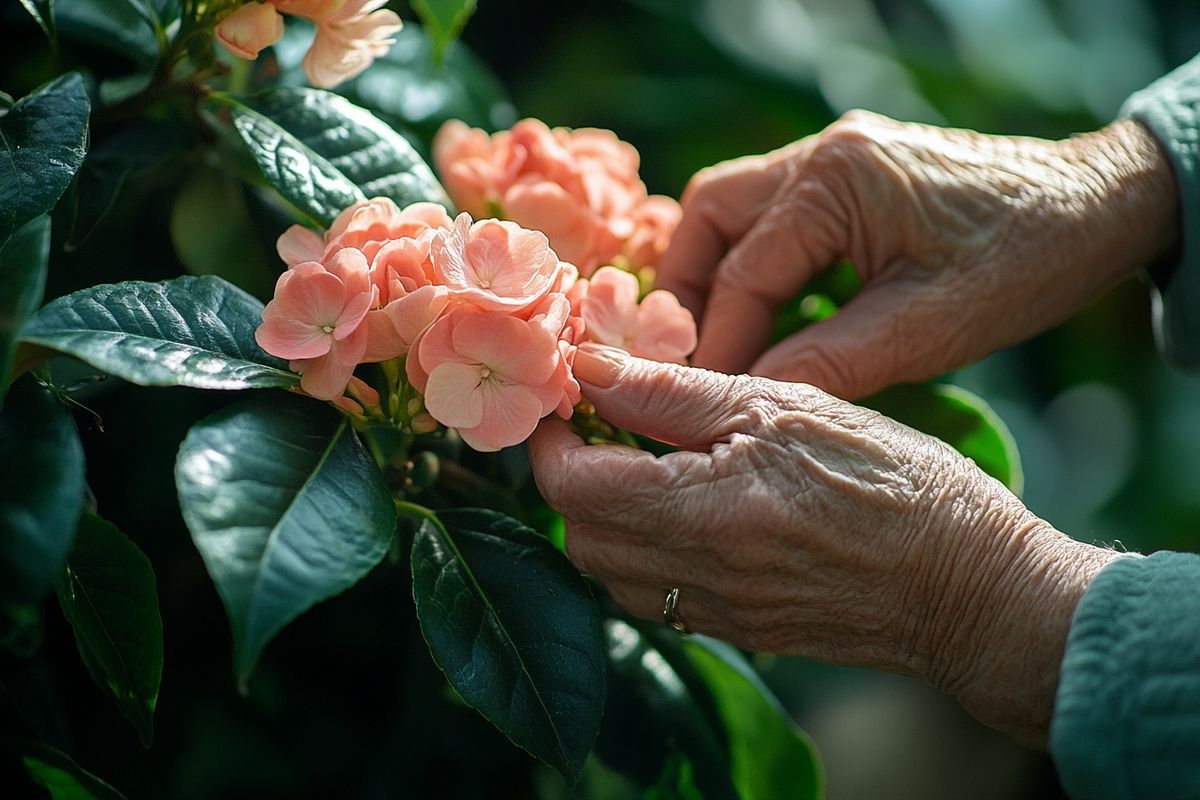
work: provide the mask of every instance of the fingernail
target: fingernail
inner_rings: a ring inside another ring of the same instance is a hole
[[[609,388],[615,383],[625,366],[628,355],[625,351],[613,347],[586,342],[578,347],[573,365],[573,373],[577,379],[600,388]]]

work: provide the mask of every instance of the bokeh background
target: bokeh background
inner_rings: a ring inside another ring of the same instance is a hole
[[[696,169],[725,159],[766,151],[819,130],[846,110],[860,107],[902,119],[996,133],[1060,138],[1097,128],[1114,119],[1127,96],[1200,52],[1200,4],[1187,0],[639,0],[622,3],[482,3],[464,38],[499,73],[520,113],[561,125],[610,127],[639,147],[649,188],[677,196]],[[1024,499],[1034,511],[1077,539],[1137,549],[1200,549],[1200,379],[1165,367],[1153,348],[1146,286],[1132,279],[1063,326],[953,375],[952,380],[984,396],[1010,425],[1022,454],[1026,478]],[[783,659],[759,659],[770,683],[817,742],[826,763],[829,800],[1061,797],[1061,790],[1047,757],[1018,748],[969,719],[952,701],[915,680]]]
[[[860,107],[905,119],[1007,134],[1060,137],[1097,128],[1113,118],[1125,97],[1200,51],[1200,5],[1191,0],[695,0],[481,0],[451,63],[468,66],[487,102],[470,102],[477,123],[499,128],[533,115],[553,125],[609,127],[638,147],[651,191],[678,196],[694,171],[725,159],[766,151],[819,130],[849,108]],[[403,565],[385,563],[352,592],[319,606],[284,631],[267,652],[246,700],[237,698],[228,670],[229,634],[219,601],[179,519],[171,473],[177,445],[192,422],[228,400],[197,392],[109,385],[82,397],[104,423],[78,415],[100,511],[138,541],[157,569],[166,639],[166,661],[155,748],[147,753],[79,665],[68,628],[48,614],[45,653],[26,665],[8,665],[0,692],[0,733],[14,709],[39,707],[40,738],[62,747],[132,797],[213,798],[323,797],[564,798],[572,796],[545,770],[529,774],[528,762],[483,721],[449,697],[415,630]],[[1078,539],[1137,549],[1200,549],[1200,379],[1166,368],[1153,349],[1146,287],[1132,279],[1064,325],[951,377],[991,402],[1014,432],[1026,466],[1025,501],[1033,510]],[[950,699],[912,679],[761,656],[757,666],[824,754],[830,800],[1062,798],[1051,763],[975,723]],[[171,277],[181,271],[170,240],[171,211],[180,181],[203,163],[165,165],[140,188],[136,206],[125,193],[110,214],[137,216],[116,233],[57,230],[49,297],[106,280]],[[0,88],[17,97],[71,64],[50,55],[14,0],[0,0]],[[405,88],[395,73],[356,84],[359,102],[394,112],[424,145],[445,99],[431,82]],[[249,194],[227,213],[248,216],[260,230],[259,258],[267,258],[279,222]],[[87,55],[120,76],[125,61],[102,46]]]

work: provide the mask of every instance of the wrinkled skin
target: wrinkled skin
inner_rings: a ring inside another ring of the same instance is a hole
[[[702,317],[697,363],[724,371],[752,370],[803,384],[639,360],[614,349],[585,344],[575,357],[575,376],[600,415],[621,427],[685,448],[662,458],[621,446],[586,446],[559,420],[545,420],[528,443],[535,476],[548,502],[567,519],[567,553],[581,570],[596,575],[622,606],[640,617],[661,621],[667,589],[680,586],[679,615],[690,628],[749,648],[913,674],[954,694],[974,716],[1028,744],[1044,747],[1069,621],[1089,582],[1117,553],[1076,542],[1034,515],[1001,485],[939,441],[837,398],[860,396],[898,381],[930,377],[1045,329],[1174,246],[1178,225],[1174,183],[1165,160],[1148,134],[1131,121],[1061,143],[996,137],[910,125],[860,113],[776,153],[730,162],[700,173],[684,195],[684,219],[660,268],[661,281]],[[762,355],[773,311],[815,272],[842,255],[852,259],[866,287],[843,311]]]
[[[693,363],[711,369],[813,383],[842,398],[862,397],[891,384],[932,378],[1057,324],[1166,250],[1177,237],[1176,191],[1169,167],[1150,135],[1134,121],[1120,121],[1098,132],[1061,141],[995,136],[900,122],[865,112],[852,112],[822,132],[768,154],[726,162],[697,173],[683,195],[684,217],[659,267],[658,286],[674,291],[700,321],[700,340]],[[850,258],[865,287],[840,314],[764,352],[774,311],[817,273],[839,258]]]

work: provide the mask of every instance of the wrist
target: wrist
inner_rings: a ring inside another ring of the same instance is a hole
[[[945,588],[930,650],[928,681],[951,694],[978,720],[1031,747],[1045,747],[1062,658],[1074,612],[1095,575],[1120,553],[1076,542],[1030,513],[1012,497],[989,505],[989,512],[963,535],[967,540],[952,574],[959,577]]]
[[[1118,281],[1155,262],[1167,259],[1180,245],[1180,212],[1178,188],[1167,155],[1158,141],[1144,125],[1132,119],[1120,119],[1095,132],[1058,142],[1063,157],[1080,170],[1088,189],[1085,193],[1085,221],[1092,234],[1103,244],[1111,279]]]

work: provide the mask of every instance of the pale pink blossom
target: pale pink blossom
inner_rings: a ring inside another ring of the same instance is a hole
[[[667,248],[672,236],[682,217],[682,210],[678,202],[668,197],[656,195],[645,199],[632,211],[633,232],[625,242],[621,253],[628,265],[634,269],[657,266],[660,258]]]
[[[447,228],[453,223],[443,206],[435,203],[425,202],[412,203],[401,210],[390,198],[378,197],[357,202],[341,212],[323,236],[317,232],[299,225],[292,225],[277,239],[277,252],[289,266],[305,261],[327,259],[333,252],[344,247],[352,247],[361,250],[369,262],[386,242],[403,237],[418,238],[423,234],[438,228]]]
[[[545,233],[560,258],[577,266],[584,275],[590,274],[599,264],[608,263],[620,252],[622,241],[606,220],[589,208],[581,190],[579,194],[573,195],[557,183],[530,176],[512,185],[504,195],[502,205],[504,216],[524,227]]]
[[[449,301],[449,293],[446,287],[432,284],[430,277],[429,254],[430,233],[426,231],[417,238],[401,238],[390,241],[377,252],[371,267],[371,280],[378,293],[378,307],[367,313],[368,346],[362,360],[366,362],[383,361],[405,355],[419,335],[442,313]]]
[[[284,19],[270,3],[251,2],[243,5],[221,19],[214,29],[214,34],[218,42],[235,55],[244,59],[255,60],[260,51],[276,43],[284,33]]]
[[[514,148],[511,133],[506,131],[489,136],[484,130],[470,127],[458,120],[448,120],[435,135],[432,147],[434,162],[440,174],[445,188],[459,209],[479,218],[493,216],[498,212],[504,191],[515,181],[523,165],[526,155],[524,149]]]
[[[289,359],[293,370],[301,373],[301,388],[312,396],[328,400],[342,394],[355,366],[361,361],[367,347],[367,327],[362,324],[378,293],[371,284],[368,266],[361,252],[351,248],[337,252],[328,263],[308,262],[297,265],[282,274],[277,282],[274,297],[264,310],[263,321],[256,333],[256,340],[265,351],[281,358]]]
[[[621,348],[637,356],[655,360],[682,363],[695,347],[697,340],[694,318],[672,293],[662,290],[652,291],[638,304],[638,278],[616,267],[602,267],[587,281],[580,280],[570,291],[570,298],[584,320],[586,340]]]
[[[430,254],[434,282],[447,287],[456,300],[488,310],[517,311],[536,303],[547,294],[558,278],[560,263],[544,234],[522,228],[514,223],[495,220],[483,220],[472,224],[470,216],[463,212],[449,230],[439,230],[433,237]]]
[[[377,58],[383,56],[395,41],[391,37],[402,28],[402,22],[396,13],[382,8],[387,0],[271,0],[279,11],[308,19],[316,25],[316,35],[302,64],[312,86],[330,88],[361,73]]]
[[[563,368],[559,340],[540,325],[500,312],[488,312],[462,306],[441,318],[421,338],[416,353],[424,378],[416,388],[423,392],[427,411],[441,423],[457,429],[465,442],[478,451],[493,451],[525,441],[542,417],[555,410],[564,400],[564,382],[569,371]]]

